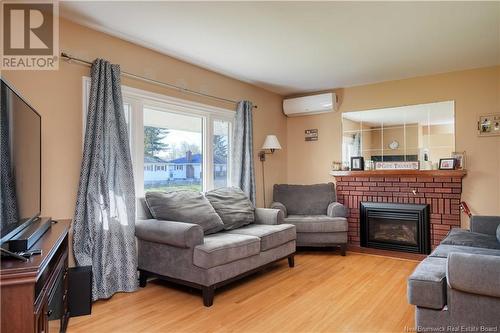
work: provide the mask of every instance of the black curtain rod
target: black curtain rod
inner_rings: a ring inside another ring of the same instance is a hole
[[[121,74],[128,77],[139,80],[177,90],[181,92],[186,93],[192,94],[209,98],[225,102],[236,104],[238,103],[237,101],[220,97],[207,94],[186,88],[181,87],[173,84],[163,82],[124,71],[122,71]],[[88,66],[92,66],[92,62],[74,57],[64,52],[61,52],[61,57],[68,61],[68,62],[75,61]],[[257,108],[257,105],[253,105],[253,108]]]

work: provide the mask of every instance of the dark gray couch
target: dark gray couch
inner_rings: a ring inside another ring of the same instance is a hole
[[[348,223],[346,218],[347,214],[347,209],[341,204],[336,201],[336,195],[334,183],[327,184],[305,185],[296,185],[280,184],[274,185],[273,194],[273,202],[270,208],[280,209],[284,216],[284,223],[292,224],[296,226],[297,236],[297,246],[308,246],[321,247],[340,246],[342,255],[345,255],[347,240]]]
[[[492,328],[496,333],[500,328],[500,243],[496,237],[497,228],[500,223],[500,217],[474,216],[471,219],[471,230],[457,229],[452,229],[448,235],[434,251],[424,260],[417,267],[408,280],[408,298],[410,303],[416,306],[416,325],[418,331],[458,331],[465,331],[460,327],[467,328],[471,331]]]
[[[237,229],[205,235],[201,226],[197,224],[170,221],[154,220],[143,198],[139,200],[138,213],[139,218],[136,222],[136,234],[138,246],[138,269],[140,273],[140,286],[145,287],[149,275],[197,288],[202,290],[204,306],[212,306],[215,289],[238,278],[245,276],[273,262],[286,258],[291,268],[294,264],[294,255],[296,247],[296,233],[295,226],[288,224],[281,224],[283,217],[279,210],[255,208],[255,222]]]

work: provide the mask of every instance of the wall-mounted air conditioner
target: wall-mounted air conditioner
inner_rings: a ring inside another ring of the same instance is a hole
[[[320,94],[301,97],[294,98],[284,99],[283,104],[283,108],[285,115],[289,117],[311,115],[316,114],[336,111],[337,107],[337,97],[335,93],[323,93],[325,94]]]

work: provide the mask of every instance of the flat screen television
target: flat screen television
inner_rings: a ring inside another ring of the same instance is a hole
[[[41,209],[41,117],[4,79],[0,77],[1,85],[0,102],[1,106],[0,115],[0,221],[1,234],[0,244],[4,243],[28,226],[39,217]]]

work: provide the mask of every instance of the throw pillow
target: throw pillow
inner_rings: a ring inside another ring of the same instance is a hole
[[[201,193],[193,191],[180,190],[169,192],[147,192],[145,198],[148,206],[154,218],[160,220],[183,222],[197,224],[203,228],[204,234],[210,234],[223,230],[224,225],[221,219],[209,202]]]
[[[500,224],[499,224],[496,231],[496,237],[498,242],[500,242]]]
[[[210,191],[206,193],[206,196],[224,223],[224,229],[227,230],[236,229],[254,222],[255,218],[254,213],[254,207],[250,200],[246,196],[241,189],[234,187],[228,188],[221,188]]]

